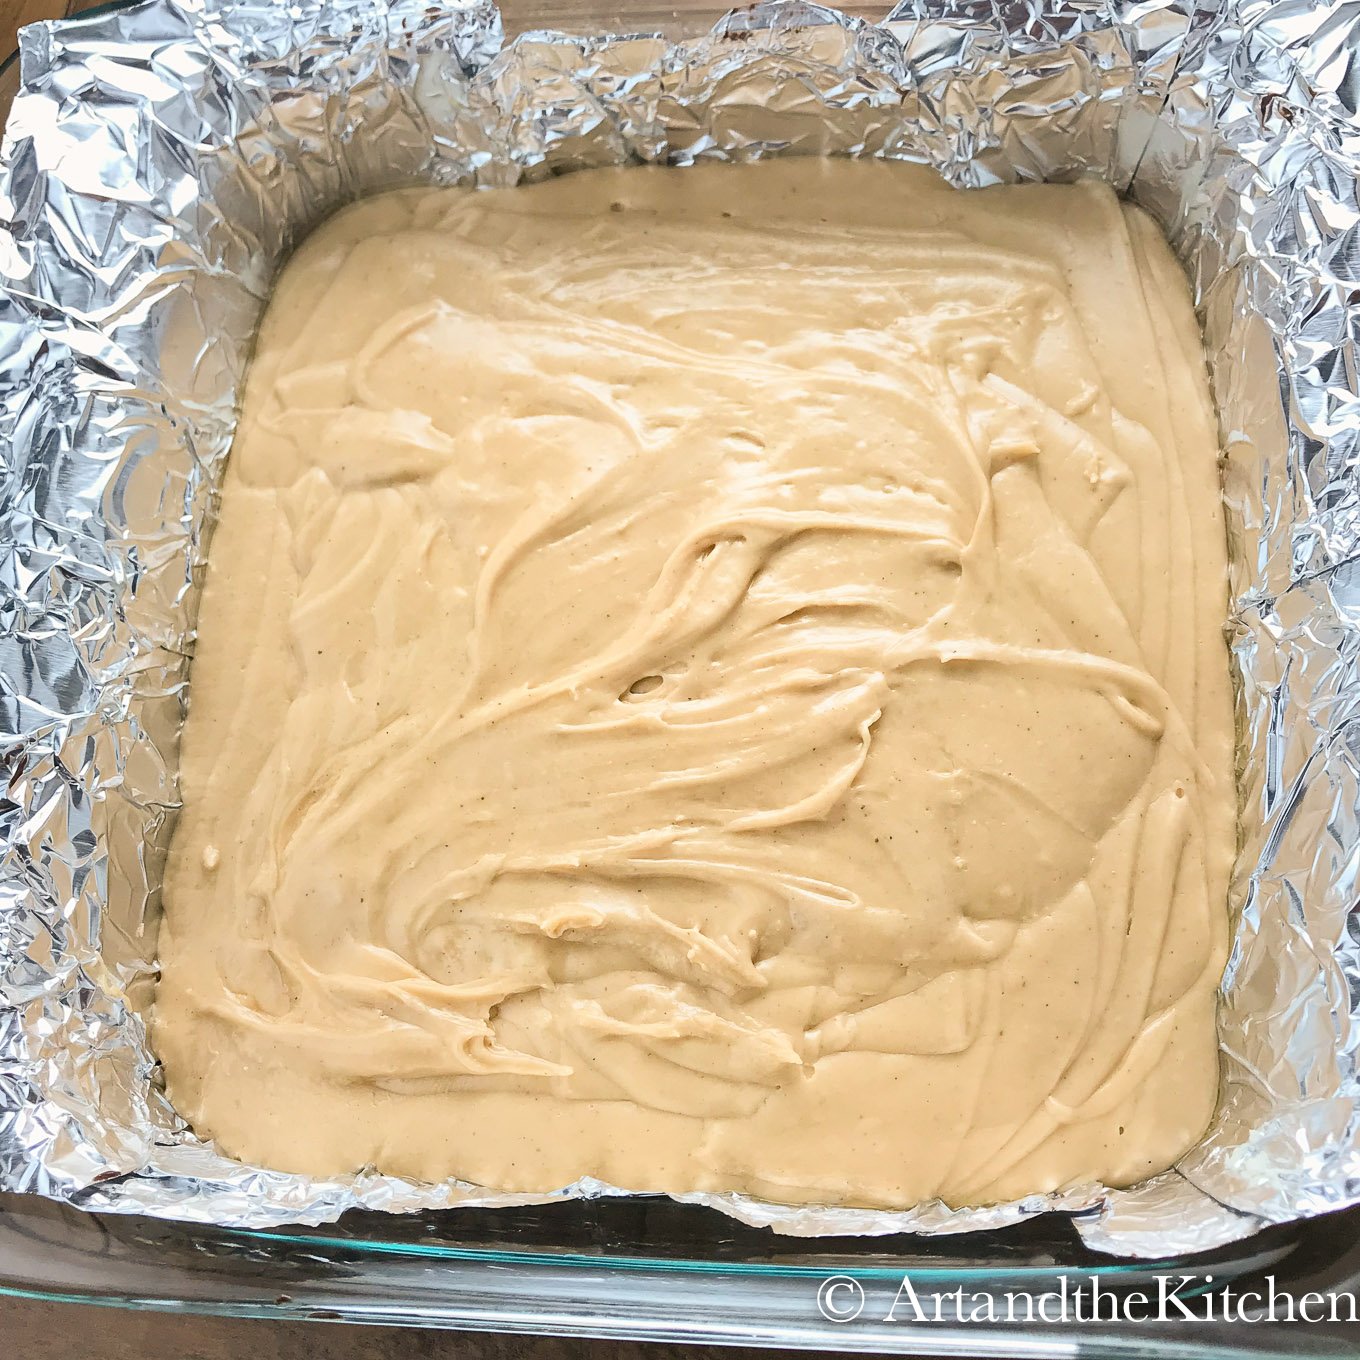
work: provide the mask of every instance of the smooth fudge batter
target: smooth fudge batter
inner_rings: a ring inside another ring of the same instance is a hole
[[[1226,951],[1225,892],[1236,824],[1223,529],[1206,373],[1186,285],[1151,221],[1095,183],[953,192],[924,171],[880,163],[791,159],[746,166],[588,172],[507,191],[412,190],[359,203],[316,232],[284,271],[264,321],[212,542],[183,747],[183,811],[172,849],[154,1037],[177,1109],[231,1155],[292,1172],[384,1172],[540,1191],[588,1174],[630,1189],[741,1190],[774,1200],[883,1205],[985,1202],[1092,1180],[1126,1185],[1168,1166],[1202,1134],[1216,1098],[1215,989]]]

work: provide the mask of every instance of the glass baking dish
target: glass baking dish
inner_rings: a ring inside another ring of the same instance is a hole
[[[1209,1292],[1225,1285],[1298,1297],[1310,1291],[1360,1294],[1360,1209],[1263,1232],[1241,1244],[1192,1257],[1128,1263],[1089,1251],[1066,1218],[1052,1215],[1003,1231],[953,1236],[795,1239],[743,1226],[713,1211],[652,1196],[489,1211],[469,1209],[404,1216],[352,1212],[332,1226],[261,1231],[192,1227],[132,1216],[87,1214],[34,1196],[0,1194],[0,1294],[118,1306],[219,1314],[659,1340],[982,1356],[1129,1356],[1360,1355],[1360,1327],[1346,1320],[1300,1323],[1265,1320],[1191,1321]],[[675,37],[707,28],[727,7],[693,0],[606,5],[590,0],[506,0],[502,7],[509,33],[546,26],[584,31],[665,31]],[[1042,1296],[1089,1295],[1094,1288],[1106,1299],[1104,1319],[1047,1321]],[[1155,1300],[1170,1288],[1166,1321],[1111,1321],[1111,1314],[1142,1293]],[[17,62],[0,69],[0,115],[17,85]],[[848,4],[848,12],[879,19],[887,4]],[[68,12],[119,8],[75,2]]]

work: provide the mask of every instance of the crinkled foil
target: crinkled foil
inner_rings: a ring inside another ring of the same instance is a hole
[[[1223,1096],[1213,1129],[1176,1169],[1127,1192],[1088,1188],[979,1211],[791,1209],[736,1196],[687,1197],[793,1234],[976,1231],[1056,1208],[1071,1210],[1090,1245],[1129,1255],[1162,1255],[1222,1244],[1261,1226],[1360,1202],[1360,913],[1353,911],[1360,854],[1360,130],[1360,15],[1347,0],[908,0],[878,27],[802,2],[734,12],[705,38],[524,36],[502,49],[500,18],[487,0],[433,7],[422,0],[156,0],[135,10],[25,30],[22,89],[7,126],[0,194],[0,737],[7,786],[0,802],[0,1184],[95,1208],[249,1226],[330,1220],[351,1206],[399,1210],[621,1193],[591,1181],[548,1196],[509,1196],[367,1175],[325,1181],[242,1166],[196,1139],[165,1103],[140,1017],[151,989],[159,876],[176,799],[176,751],[203,548],[254,327],[275,271],[302,234],[343,201],[400,182],[500,184],[589,165],[802,153],[872,155],[932,163],[958,185],[1099,175],[1156,213],[1194,281],[1221,418],[1232,555],[1230,640],[1240,672],[1243,843],[1233,890],[1234,942],[1222,987]]]

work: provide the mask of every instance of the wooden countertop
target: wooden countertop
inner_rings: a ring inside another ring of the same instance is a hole
[[[131,1312],[64,1304],[49,1304],[0,1298],[0,1352],[28,1360],[244,1360],[447,1360],[776,1360],[801,1353],[726,1348],[534,1337],[297,1322],[285,1323]]]

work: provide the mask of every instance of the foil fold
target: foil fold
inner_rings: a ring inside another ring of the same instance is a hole
[[[91,1208],[251,1227],[330,1221],[351,1206],[400,1211],[623,1194],[591,1180],[533,1197],[365,1174],[322,1180],[240,1165],[192,1135],[162,1095],[142,1020],[154,980],[159,878],[177,801],[176,753],[206,538],[255,325],[275,271],[310,227],[353,197],[407,182],[501,185],[593,165],[811,154],[871,155],[931,164],[960,186],[1097,175],[1155,213],[1194,284],[1220,414],[1231,553],[1230,642],[1240,676],[1242,843],[1233,889],[1234,941],[1221,992],[1222,1100],[1208,1136],[1173,1170],[1129,1191],[1092,1186],[980,1210],[791,1208],[729,1194],[679,1197],[791,1235],[978,1231],[1057,1209],[1072,1213],[1089,1246],[1129,1256],[1170,1255],[1220,1245],[1260,1228],[1360,1201],[1360,552],[1360,130],[1360,18],[1344,0],[1301,7],[1288,0],[906,0],[879,26],[800,0],[775,0],[728,14],[708,36],[526,34],[507,45],[491,0],[432,7],[419,0],[155,0],[130,10],[23,31],[23,85],[6,130],[0,179],[0,883],[0,1184]]]

